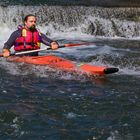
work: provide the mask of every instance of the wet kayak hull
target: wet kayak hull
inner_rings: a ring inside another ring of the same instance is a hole
[[[7,60],[11,62],[18,62],[23,63],[21,62],[35,65],[46,65],[52,68],[66,71],[75,71],[79,72],[78,71],[92,75],[104,75],[114,73],[119,71],[118,68],[112,68],[104,66],[95,66],[90,64],[82,63],[78,64],[72,61],[59,57],[52,55],[49,55],[45,56],[22,56],[24,57],[12,56],[8,57]]]

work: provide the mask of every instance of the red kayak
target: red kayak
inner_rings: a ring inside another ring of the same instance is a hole
[[[102,75],[114,73],[118,72],[119,70],[118,68],[101,66],[96,66],[89,64],[82,63],[80,64],[76,64],[75,62],[59,57],[52,55],[48,55],[46,56],[22,56],[24,57],[12,56],[8,57],[7,60],[11,62],[22,62],[30,64],[39,65],[46,65],[52,68],[66,71],[75,72],[80,72],[78,71],[91,75]]]

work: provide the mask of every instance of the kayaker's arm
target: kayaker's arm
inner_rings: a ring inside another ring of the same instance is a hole
[[[46,45],[49,46],[50,46],[53,41],[54,40],[52,40],[45,35],[46,34],[41,33],[41,42]]]
[[[50,47],[54,50],[58,48],[59,46],[57,42],[53,40],[52,40],[45,35],[46,34],[41,33],[41,42],[46,45],[48,46],[52,46]]]
[[[3,51],[3,55],[4,57],[8,57],[10,54],[10,50],[11,48],[14,44],[17,38],[21,35],[21,31],[19,30],[17,30],[12,33],[7,41],[7,42],[4,43]]]
[[[7,42],[4,43],[4,45],[3,49],[9,49],[9,51],[14,44],[16,40],[21,34],[21,30],[17,30],[12,33],[7,41]]]

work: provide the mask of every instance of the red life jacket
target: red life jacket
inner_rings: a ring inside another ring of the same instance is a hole
[[[16,51],[20,51],[33,50],[39,49],[41,44],[41,37],[40,33],[36,30],[37,31],[31,32],[31,31],[26,29],[22,27],[19,29],[23,30],[20,32],[22,32],[20,37],[16,39],[14,47],[15,52]]]

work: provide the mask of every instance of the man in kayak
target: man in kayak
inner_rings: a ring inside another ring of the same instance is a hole
[[[57,42],[52,40],[49,38],[44,34],[39,31],[36,27],[36,17],[34,15],[30,14],[31,15],[27,15],[24,20],[24,26],[19,26],[17,30],[12,33],[8,40],[4,45],[3,50],[3,56],[6,57],[10,56],[10,50],[13,45],[14,47],[15,52],[19,52],[31,50],[35,50],[40,49],[40,47],[41,43],[46,44],[44,45],[50,46],[53,50],[58,48],[59,47]],[[31,53],[25,54],[23,55],[33,56],[37,56],[38,54],[38,52],[33,52]]]

